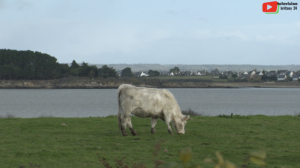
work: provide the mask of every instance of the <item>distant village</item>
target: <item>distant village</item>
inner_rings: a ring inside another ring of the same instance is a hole
[[[270,71],[259,71],[255,70],[238,72],[234,71],[221,71],[217,69],[215,69],[211,71],[210,72],[205,70],[192,72],[194,71],[173,71],[172,68],[169,72],[165,71],[160,71],[159,74],[154,76],[212,76],[212,78],[220,78],[224,79],[233,78],[243,80],[241,79],[262,80],[284,81],[299,81],[300,79],[300,70],[298,71],[280,70],[274,71],[276,70]],[[150,70],[147,72],[140,71],[138,72],[133,72],[135,78],[136,77],[150,77],[154,75],[149,75],[149,72],[153,70]],[[122,70],[118,70],[117,72],[120,77],[122,74]]]

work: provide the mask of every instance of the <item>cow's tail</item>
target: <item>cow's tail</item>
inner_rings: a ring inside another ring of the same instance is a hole
[[[122,116],[121,107],[121,100],[120,102],[121,90],[123,89],[124,85],[123,84],[119,86],[118,91],[118,107],[119,107],[118,111],[119,109],[118,114],[118,122],[119,128],[121,131],[121,114]]]
[[[118,118],[118,122],[119,128],[121,131],[121,112],[120,101],[117,103],[119,103],[119,107]]]

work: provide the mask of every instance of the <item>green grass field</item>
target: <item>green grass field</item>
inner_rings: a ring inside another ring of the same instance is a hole
[[[0,119],[0,167],[6,168],[15,167],[58,167],[62,168],[81,167],[103,167],[98,157],[97,153],[101,156],[107,159],[111,166],[115,167],[115,158],[121,159],[125,157],[124,162],[130,166],[134,163],[142,163],[148,167],[154,167],[153,161],[158,159],[168,162],[180,162],[178,155],[180,149],[191,147],[193,154],[190,164],[199,164],[202,168],[211,167],[215,165],[202,162],[206,158],[211,158],[216,159],[215,152],[220,151],[224,158],[232,162],[238,167],[259,167],[249,162],[244,162],[251,151],[257,151],[261,150],[266,151],[267,157],[265,160],[268,168],[282,167],[289,168],[291,167],[296,168],[300,167],[300,117],[296,116],[262,116],[233,116],[233,118],[219,117],[195,117],[187,123],[185,135],[172,135],[168,134],[166,125],[163,121],[159,121],[156,127],[156,134],[152,135],[150,132],[150,119],[132,118],[133,125],[139,136],[132,136],[127,129],[128,137],[122,137],[119,130],[116,116],[83,118],[54,118],[50,117],[25,119],[21,118],[10,118]],[[158,142],[160,146],[156,158],[152,155]],[[166,148],[168,152],[163,152]]]

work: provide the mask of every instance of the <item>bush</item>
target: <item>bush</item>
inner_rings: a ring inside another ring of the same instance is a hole
[[[261,80],[265,81],[269,81],[267,80],[272,81],[277,81],[277,77],[275,75],[271,76],[263,75],[261,78]]]
[[[182,114],[186,115],[195,116],[203,116],[203,114],[195,112],[196,111],[191,110],[191,108],[187,109],[189,110],[182,110]]]
[[[233,114],[232,112],[231,115],[227,115],[223,114],[221,116],[221,114],[216,117],[223,118],[231,118],[244,119],[249,119],[249,117],[248,116],[234,115]]]
[[[296,116],[300,117],[300,112],[296,113],[293,115]]]
[[[228,79],[228,76],[226,75],[221,75],[220,74],[219,79]]]
[[[0,115],[0,118],[16,118],[16,116],[12,114],[7,113],[5,116]]]

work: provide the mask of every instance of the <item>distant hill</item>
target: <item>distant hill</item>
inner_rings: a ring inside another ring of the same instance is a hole
[[[218,69],[221,71],[231,70],[232,71],[247,71],[251,70],[256,69],[259,71],[264,70],[268,71],[273,70],[287,70],[296,71],[300,70],[300,65],[252,65],[248,64],[240,65],[233,65],[227,64],[229,65],[208,64],[197,65],[177,64],[127,64],[108,64],[109,67],[112,67],[117,70],[121,70],[127,67],[129,67],[134,71],[148,71],[149,69],[161,71],[168,71],[176,66],[180,68],[180,70],[185,71],[191,71],[206,70],[210,72],[211,70]],[[96,64],[97,67],[101,67],[105,64]]]

